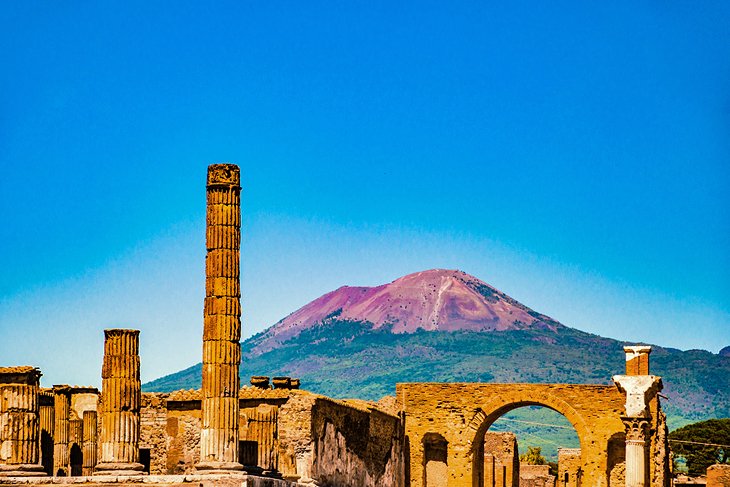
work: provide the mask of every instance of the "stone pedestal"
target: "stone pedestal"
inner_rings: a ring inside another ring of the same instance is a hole
[[[639,345],[633,346],[625,346],[624,350],[626,357],[626,370],[625,374],[630,376],[641,375],[650,375],[650,367],[649,358],[652,348],[651,346]]]
[[[37,368],[26,366],[19,367],[0,367],[0,477],[11,476],[41,476],[46,475],[39,461],[39,380],[41,373]]]
[[[101,417],[100,462],[95,469],[94,475],[141,475],[144,467],[139,461],[140,410],[141,404],[141,385],[139,375],[139,330],[111,329],[105,331],[105,345],[102,372],[102,392],[100,410]]]
[[[206,268],[206,296],[204,304],[203,359],[202,368],[202,422],[200,446],[200,461],[195,468],[201,473],[220,473],[224,471],[240,471],[244,467],[238,462],[239,392],[240,338],[241,334],[240,313],[240,175],[238,166],[230,164],[215,164],[208,167],[207,187]]]
[[[83,470],[82,472],[84,476],[89,476],[93,474],[97,461],[97,411],[88,410],[83,413]]]

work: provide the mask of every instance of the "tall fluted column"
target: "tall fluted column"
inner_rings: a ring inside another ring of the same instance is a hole
[[[647,483],[646,457],[647,457],[646,443],[649,426],[649,419],[645,418],[639,418],[623,417],[626,434],[626,468],[625,473],[626,477],[625,482],[626,487],[644,487]]]
[[[53,452],[54,448],[53,441],[55,425],[54,423],[55,411],[55,402],[53,390],[47,389],[43,389],[39,395],[40,427],[39,443],[41,463],[47,475],[53,475],[53,460],[54,456]]]
[[[29,366],[0,368],[0,476],[41,476],[45,474],[39,460],[39,402],[38,402],[40,370]]]
[[[94,475],[141,475],[144,467],[139,461],[139,449],[141,392],[139,350],[139,330],[111,329],[105,331],[104,357],[102,371],[101,426],[101,459],[95,470]]]
[[[69,476],[69,471],[69,423],[71,390],[68,385],[53,385],[54,399],[54,431],[53,476]]]
[[[207,182],[206,267],[206,296],[204,304],[203,359],[202,372],[202,424],[200,446],[200,463],[195,467],[202,472],[239,471],[244,467],[238,462],[239,379],[241,325],[240,320],[240,169],[234,164],[215,164],[208,167]]]
[[[83,412],[83,467],[82,474],[85,476],[91,476],[96,466],[97,458],[97,412],[92,410],[88,410]]]

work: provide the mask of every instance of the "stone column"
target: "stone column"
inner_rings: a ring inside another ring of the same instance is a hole
[[[101,459],[95,470],[94,475],[142,475],[144,466],[139,462],[139,435],[141,396],[139,349],[139,330],[111,329],[105,331],[104,357],[102,371],[102,391],[100,412],[101,416]]]
[[[71,397],[69,385],[53,385],[54,399],[54,431],[53,476],[69,476],[69,432],[70,399]]]
[[[240,174],[238,166],[230,164],[216,164],[209,166],[207,180],[206,271],[206,296],[204,304],[203,359],[202,370],[202,423],[200,445],[200,463],[195,466],[199,472],[219,473],[226,471],[240,471],[244,467],[238,462],[239,378],[241,325],[240,320]]]
[[[97,412],[92,410],[88,410],[83,412],[83,469],[82,474],[85,476],[91,476],[96,466],[97,458]]]
[[[622,419],[626,429],[626,454],[625,471],[626,487],[645,487],[649,484],[646,465],[648,455],[647,442],[648,431],[652,421],[649,405],[663,386],[660,376],[648,375],[649,369],[648,356],[652,348],[643,346],[625,347],[627,367],[627,375],[617,375],[612,378],[620,391],[626,394],[625,409],[625,415]]]
[[[622,417],[626,432],[626,459],[625,482],[626,487],[644,487],[647,483],[647,475],[646,462],[647,454],[646,443],[649,426],[649,419],[638,417]]]
[[[39,380],[41,373],[39,369],[28,366],[19,367],[0,367],[0,477],[33,476],[41,476],[46,475],[39,461]]]
[[[69,466],[70,476],[82,476],[83,460],[83,419],[69,419]]]
[[[42,389],[39,395],[40,425],[40,430],[39,443],[41,463],[47,475],[53,475],[53,452],[54,448],[53,441],[55,425],[54,420],[55,403],[54,394],[51,389]]]

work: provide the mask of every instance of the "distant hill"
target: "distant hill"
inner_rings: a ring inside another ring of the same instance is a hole
[[[405,276],[389,284],[375,287],[342,287],[313,301],[259,334],[243,342],[242,384],[252,375],[287,375],[301,378],[304,388],[334,397],[352,397],[374,400],[393,393],[397,382],[418,381],[593,383],[610,383],[610,377],[624,370],[623,343],[567,327],[544,315],[534,311],[478,279],[460,271],[430,270]],[[663,402],[672,427],[714,417],[730,417],[730,356],[697,350],[683,351],[655,346],[651,355],[652,373],[663,376],[667,399]],[[145,384],[144,390],[165,391],[200,387],[201,367],[197,365]]]

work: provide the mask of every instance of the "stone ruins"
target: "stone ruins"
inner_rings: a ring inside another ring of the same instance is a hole
[[[95,487],[103,485],[225,486],[490,487],[664,487],[670,485],[667,429],[658,394],[662,387],[661,378],[649,374],[649,346],[625,347],[626,371],[613,377],[614,385],[447,383],[397,383],[395,395],[375,403],[358,400],[335,400],[301,389],[298,379],[286,377],[252,377],[249,385],[241,387],[239,379],[241,325],[240,284],[240,168],[231,164],[212,164],[208,169],[202,389],[168,393],[141,393],[138,330],[105,329],[101,393],[95,388],[61,385],[40,389],[41,370],[30,366],[0,367],[0,484],[36,485],[82,483]],[[490,424],[510,410],[527,405],[545,406],[561,413],[573,424],[580,441],[580,449],[560,449],[557,478],[544,466],[520,465],[516,437],[510,433],[489,433]],[[712,479],[728,479],[726,469],[713,470]]]

